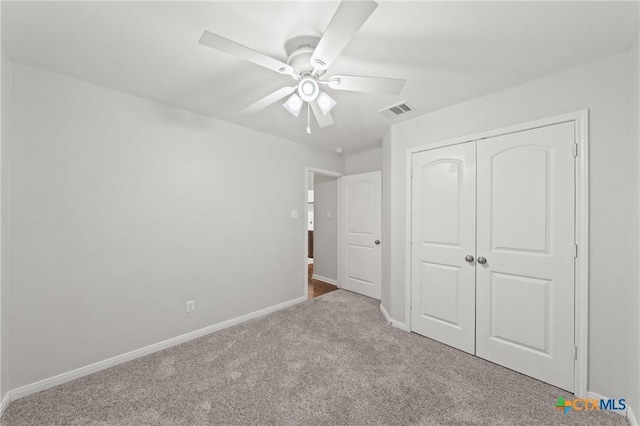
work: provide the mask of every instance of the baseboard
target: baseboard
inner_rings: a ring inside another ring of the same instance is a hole
[[[294,299],[253,312],[175,337],[129,352],[98,362],[64,373],[30,384],[9,391],[8,395],[11,401],[13,401],[31,394],[68,382],[111,367],[194,339],[268,314],[300,303],[308,300],[306,294],[305,296]],[[3,399],[2,403],[4,408],[5,401]]]
[[[404,331],[409,331],[404,323],[391,319],[391,318],[386,310],[382,304],[380,304],[380,309],[387,323],[391,325],[396,328],[400,329]]]
[[[0,415],[1,417],[8,405],[11,400],[11,393],[9,390],[2,399],[0,403]]]
[[[380,306],[379,304],[383,317],[384,317],[386,322],[391,325],[392,323],[392,321],[389,315],[384,307],[381,302]]]
[[[399,329],[403,331],[409,332],[410,331],[406,324],[404,322],[400,322],[395,320],[392,320],[392,326]]]
[[[633,426],[639,426],[639,425],[638,421],[633,412],[631,408],[631,407],[628,406],[627,409],[627,419],[630,425]]]
[[[609,398],[593,392],[589,391],[587,393],[587,398],[590,399],[595,399],[599,400],[602,399],[607,400],[611,398]],[[629,408],[627,404],[627,409],[623,410],[610,410],[613,412],[620,415],[627,416],[628,416],[628,414]]]
[[[312,279],[325,282],[331,284],[338,286],[338,284],[337,280],[325,277],[320,275],[312,274]]]

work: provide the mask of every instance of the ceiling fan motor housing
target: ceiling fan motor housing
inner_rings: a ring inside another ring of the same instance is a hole
[[[314,69],[310,61],[314,51],[314,48],[310,45],[306,44],[301,46],[290,54],[287,63],[289,65],[293,68],[294,72],[293,78],[297,80],[301,79],[306,75],[311,75]]]

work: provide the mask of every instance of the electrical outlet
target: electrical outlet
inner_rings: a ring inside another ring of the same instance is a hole
[[[195,308],[195,303],[192,299],[191,301],[187,301],[187,313],[189,313],[194,312]]]

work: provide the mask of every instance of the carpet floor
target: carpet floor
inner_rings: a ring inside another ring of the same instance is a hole
[[[295,306],[105,370],[18,400],[10,404],[2,418],[2,425],[200,425],[218,424],[329,425],[383,424],[388,425],[457,425],[461,424],[514,425],[626,425],[626,418],[616,413],[602,411],[562,413],[553,407],[559,395],[571,400],[571,394],[421,336],[401,331],[386,324],[379,310],[379,302],[341,289]]]

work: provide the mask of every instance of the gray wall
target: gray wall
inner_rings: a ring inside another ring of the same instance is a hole
[[[382,149],[381,147],[355,154],[346,155],[344,159],[345,167],[345,174],[349,175],[381,170],[382,168]]]
[[[253,131],[20,64],[14,63],[11,171],[11,251],[9,280],[11,331],[9,338],[10,388],[15,388],[220,322],[306,295],[306,277],[301,268],[306,257],[304,250],[305,166],[342,171],[344,161],[333,153],[316,152],[303,144]],[[195,300],[196,312],[186,314],[186,300]],[[299,210],[299,219],[290,219],[292,209]]]
[[[629,54],[620,54],[551,75],[499,92],[397,124],[391,128],[391,162],[383,173],[391,173],[390,190],[392,194],[390,212],[391,250],[384,262],[390,262],[392,270],[384,285],[390,287],[390,315],[395,320],[405,322],[405,278],[406,152],[409,148],[584,109],[590,109],[591,188],[590,197],[590,232],[591,252],[590,277],[589,390],[611,398],[625,398],[627,393],[629,346],[627,324],[629,307],[627,302],[628,282],[627,252],[629,233],[627,223],[628,189],[628,106]]]
[[[337,220],[338,213],[337,208],[338,186],[338,179],[327,177],[318,174],[314,174],[314,215],[315,219],[314,226],[314,261],[313,274],[336,281],[337,281]],[[331,217],[327,218],[328,211]]]
[[[9,245],[9,194],[11,117],[12,81],[12,63],[2,49],[1,54],[1,85],[0,89],[1,103],[0,168],[0,400],[9,392],[8,373],[9,361],[8,350],[9,325],[8,316],[8,299]]]
[[[640,55],[638,38],[637,36],[629,57],[630,78],[629,83],[629,181],[629,246],[628,250],[629,284],[628,310],[629,314],[629,361],[628,402],[637,420],[640,415],[640,317],[639,313],[640,305],[640,272],[639,267],[640,251],[639,247],[640,235],[640,157],[639,153],[640,137],[639,121],[640,111],[639,107],[640,87],[640,67],[639,62]]]
[[[391,207],[393,204],[393,195],[391,191],[391,130],[388,130],[383,137],[382,152],[382,174],[382,238],[381,242],[382,252],[382,265],[381,304],[388,314],[391,310],[390,304],[391,300],[391,276],[392,266],[390,262],[392,260],[391,253]],[[405,321],[400,318],[400,322]]]

